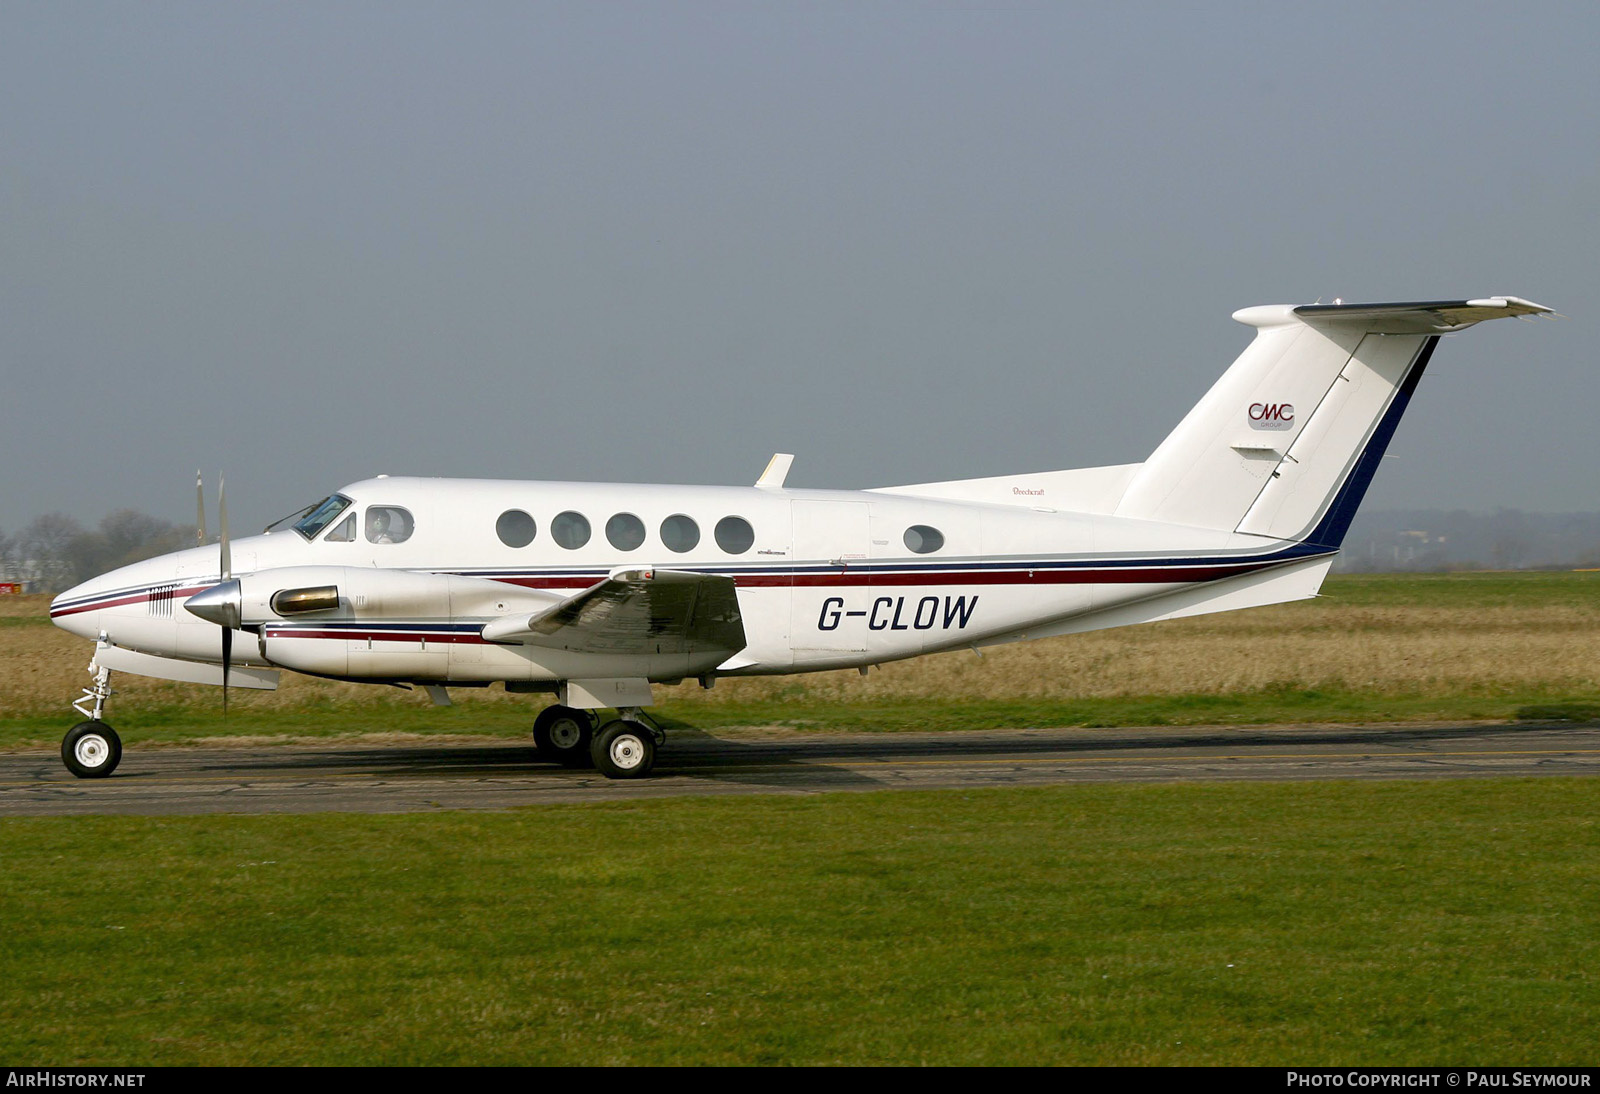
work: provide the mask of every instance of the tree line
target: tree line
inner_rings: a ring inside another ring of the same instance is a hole
[[[1376,510],[1359,514],[1352,525],[1336,568],[1345,571],[1394,572],[1600,568],[1600,512],[1538,513],[1504,508],[1488,513],[1436,510]]]
[[[86,528],[73,518],[59,513],[42,515],[12,536],[0,531],[0,578],[37,583],[38,591],[55,593],[112,569],[196,544],[194,529],[164,521],[128,508],[108,514],[95,528]]]

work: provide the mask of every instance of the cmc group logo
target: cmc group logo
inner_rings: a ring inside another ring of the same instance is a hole
[[[1260,430],[1288,430],[1294,426],[1294,406],[1288,403],[1258,403],[1251,403],[1247,411],[1251,427]]]

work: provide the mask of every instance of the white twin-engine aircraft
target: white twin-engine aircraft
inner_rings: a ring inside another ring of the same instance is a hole
[[[109,776],[121,758],[120,739],[101,719],[113,670],[183,681],[273,689],[281,669],[343,680],[422,686],[441,704],[449,685],[556,694],[532,726],[541,755],[623,779],[646,775],[663,734],[642,716],[656,683],[859,667],[926,654],[1314,597],[1440,336],[1489,319],[1553,313],[1514,296],[1466,301],[1251,307],[1233,315],[1257,333],[1243,354],[1144,463],[853,491],[787,489],[788,455],[776,455],[754,488],[378,477],[350,485],[303,512],[293,526],[228,543],[197,547],[119,569],[69,590],[51,604],[55,623],[94,642],[93,685],[75,705],[84,718],[62,741],[64,763],[79,777]]]

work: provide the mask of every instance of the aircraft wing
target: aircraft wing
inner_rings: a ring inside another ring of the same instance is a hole
[[[490,642],[537,645],[577,652],[627,654],[737,652],[747,644],[733,579],[719,575],[656,569],[635,569],[615,572],[599,583],[545,610],[489,622],[481,635]]]

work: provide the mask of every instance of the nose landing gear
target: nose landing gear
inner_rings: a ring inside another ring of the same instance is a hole
[[[94,685],[83,689],[84,695],[72,705],[86,720],[74,726],[64,737],[61,746],[61,755],[66,768],[79,778],[103,778],[109,776],[119,764],[122,753],[120,738],[110,726],[101,720],[105,703],[112,693],[109,670],[92,661],[88,669],[94,676]]]

